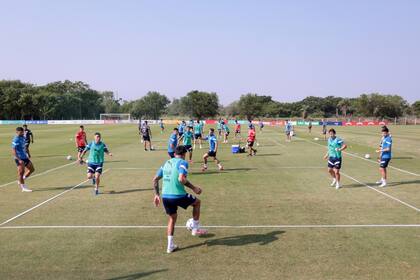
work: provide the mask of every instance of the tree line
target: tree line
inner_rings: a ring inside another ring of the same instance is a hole
[[[377,93],[363,94],[355,98],[346,98],[333,96],[321,97],[310,96],[300,101],[294,102],[281,102],[273,100],[271,96],[252,93],[242,94],[239,99],[226,106],[221,106],[217,93],[194,90],[182,97],[171,100],[165,95],[155,91],[151,91],[137,100],[129,101],[118,99],[112,91],[100,91],[93,89],[86,83],[79,81],[58,81],[39,86],[15,80],[0,80],[0,119],[19,120],[74,119],[97,119],[101,113],[130,113],[133,118],[141,118],[158,119],[164,116],[185,116],[193,118],[210,118],[220,116],[252,119],[257,118],[305,118],[354,117],[394,118],[410,115],[420,116],[420,100],[410,104],[399,95],[385,95]]]

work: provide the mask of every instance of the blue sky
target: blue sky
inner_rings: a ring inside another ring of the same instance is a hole
[[[172,98],[181,96],[193,89],[217,92],[224,105],[249,92],[272,95],[278,101],[295,101],[310,95],[321,96],[333,95],[353,97],[364,93],[377,92],[402,95],[410,102],[420,99],[420,1],[358,1],[265,1],[181,1],[48,1],[1,1],[0,30],[2,37],[0,57],[0,79],[17,79],[37,84],[66,79],[85,81],[97,90],[112,90],[125,99],[137,99],[150,90],[156,90]]]

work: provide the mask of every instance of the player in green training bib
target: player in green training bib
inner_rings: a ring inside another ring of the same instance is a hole
[[[194,150],[196,146],[196,145],[197,140],[199,144],[199,148],[202,149],[202,143],[203,125],[200,121],[198,118],[194,126]]]
[[[190,204],[193,208],[192,214],[193,218],[188,220],[187,225],[187,229],[192,231],[192,236],[198,236],[207,234],[206,230],[200,228],[199,222],[201,201],[194,196],[186,192],[185,187],[191,189],[194,193],[199,195],[202,191],[200,187],[194,185],[187,180],[188,170],[188,162],[184,160],[187,150],[183,145],[175,147],[175,157],[165,162],[165,163],[157,172],[153,180],[153,184],[155,193],[154,198],[154,203],[157,208],[160,204],[161,200],[159,188],[159,180],[163,178],[162,195],[162,201],[166,212],[169,217],[167,229],[167,236],[168,240],[167,253],[171,253],[178,248],[173,241],[174,230],[177,219],[177,211],[178,207],[186,209]]]
[[[192,126],[188,126],[186,130],[180,139],[182,139],[184,147],[186,148],[189,154],[189,162],[192,163],[192,156],[193,152],[192,143],[193,139]]]
[[[331,186],[336,186],[336,190],[340,188],[340,171],[342,163],[342,151],[346,149],[347,146],[342,139],[336,136],[336,132],[332,127],[329,131],[328,150],[323,159],[328,159],[328,171],[333,179]]]

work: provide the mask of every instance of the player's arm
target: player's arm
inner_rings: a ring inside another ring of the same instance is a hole
[[[34,143],[34,137],[32,132],[31,131],[30,136],[31,143]]]
[[[76,133],[74,140],[75,138],[75,143],[76,147],[78,147],[77,136],[77,135]]]
[[[157,208],[160,204],[161,199],[160,198],[159,181],[163,176],[163,170],[161,166],[157,172],[152,181],[154,192],[154,203]]]
[[[329,155],[329,151],[327,149],[327,151],[323,158],[326,159],[328,159]]]
[[[18,160],[19,164],[22,164],[23,162],[18,156],[16,150],[16,149],[14,146],[12,149],[12,153],[14,157],[14,158]]]
[[[152,138],[152,131],[149,125],[149,130],[150,138]]]
[[[338,148],[338,151],[343,151],[348,147],[344,142],[341,148]]]
[[[111,153],[106,145],[105,144],[104,151],[107,155],[108,155],[112,157],[112,153]]]
[[[84,156],[89,149],[90,151],[90,144],[88,144],[80,155],[79,160],[80,161],[82,161]]]
[[[185,186],[192,190],[193,192],[197,194],[201,194],[202,191],[200,187],[194,185],[190,182],[187,180],[187,176],[184,174],[179,174],[179,179],[178,177],[179,182],[183,184]]]
[[[218,147],[219,145],[217,140],[215,143],[215,151],[217,154]]]

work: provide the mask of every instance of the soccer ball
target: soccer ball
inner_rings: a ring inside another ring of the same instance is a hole
[[[318,141],[320,139],[316,137],[316,138],[313,139],[316,141]]]
[[[370,159],[370,155],[369,154],[365,154],[365,158],[368,159]]]
[[[67,160],[72,160],[72,156],[68,155],[67,158]]]
[[[151,150],[155,150],[154,146],[151,146]]]
[[[261,145],[257,142],[256,145],[259,146]]]
[[[187,220],[186,224],[186,228],[188,231],[192,231],[193,227],[193,218],[191,218]]]

